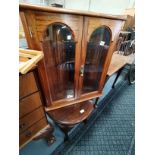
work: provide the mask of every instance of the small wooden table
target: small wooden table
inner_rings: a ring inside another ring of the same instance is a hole
[[[111,63],[109,67],[107,75],[110,76],[111,76],[118,71],[127,64],[132,64],[134,60],[134,54],[133,54],[126,56],[118,54],[115,52],[112,57]]]
[[[68,140],[68,133],[74,126],[75,125],[81,122],[86,122],[87,119],[91,114],[94,108],[94,106],[90,99],[87,101],[81,102],[81,103],[68,106],[54,110],[49,111],[47,112],[49,117],[53,119],[59,126],[63,131],[65,135],[65,140]]]
[[[107,77],[107,81],[109,78],[110,77],[115,73],[118,72],[118,73],[116,77],[112,86],[113,89],[114,87],[116,82],[122,70],[126,64],[132,64],[134,61],[135,55],[133,54],[131,54],[127,56],[121,55],[116,52],[115,52],[112,57],[111,63],[108,70]]]

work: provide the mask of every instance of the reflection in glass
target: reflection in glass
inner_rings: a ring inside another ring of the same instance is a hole
[[[90,39],[88,43],[87,44],[87,48],[85,64],[84,71],[84,77],[83,82],[82,93],[86,93],[94,91],[96,91],[98,88],[99,83],[103,69],[103,64],[105,60],[107,52],[109,48],[111,36],[111,33],[109,29],[105,27],[100,27],[95,30],[90,37]]]
[[[74,37],[70,28],[63,24],[51,24],[53,25],[49,25],[44,35],[43,48],[44,53],[45,57],[45,62],[47,73],[47,77],[48,75],[50,89],[53,101],[66,98],[70,98],[74,97],[74,72],[75,52],[75,46]]]

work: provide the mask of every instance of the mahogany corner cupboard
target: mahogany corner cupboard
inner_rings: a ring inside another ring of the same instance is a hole
[[[114,49],[118,39],[119,33],[124,23],[126,16],[115,16],[97,13],[89,12],[77,11],[59,8],[38,6],[26,4],[20,4],[20,17],[22,21],[28,45],[30,49],[38,50],[42,50],[44,54],[44,59],[38,64],[38,68],[40,80],[45,99],[46,107],[47,111],[71,105],[76,103],[80,103],[100,96],[102,95],[102,89],[104,85],[108,69]]]

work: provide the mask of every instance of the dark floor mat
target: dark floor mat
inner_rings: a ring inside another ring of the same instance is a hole
[[[64,153],[64,154],[71,155],[135,155],[134,151],[135,141],[134,137],[135,109],[135,86],[133,85],[127,85],[122,89],[116,97],[114,97],[112,101],[106,107],[102,113],[99,117],[84,136],[81,138],[79,142],[72,146],[72,150],[70,150]],[[61,154],[63,154],[62,151]]]

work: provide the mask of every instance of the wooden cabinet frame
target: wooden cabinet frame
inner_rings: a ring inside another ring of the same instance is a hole
[[[30,49],[38,50],[42,50],[43,35],[49,24],[56,23],[62,23],[68,26],[73,32],[75,39],[76,44],[75,55],[75,67],[74,82],[74,86],[75,98],[68,98],[62,99],[55,101],[52,100],[49,84],[48,76],[46,70],[46,62],[44,58],[38,65],[39,74],[42,85],[43,90],[46,100],[46,109],[47,111],[78,103],[98,97],[102,95],[102,88],[103,88],[111,58],[119,35],[119,31],[121,30],[122,24],[124,24],[125,16],[114,16],[102,14],[92,13],[77,11],[62,9],[58,8],[46,7],[37,6],[25,4],[20,4],[20,15],[23,25],[28,45]],[[85,64],[86,53],[87,43],[93,31],[97,28],[103,26],[107,27],[111,32],[111,39],[110,46],[107,53],[106,58],[103,64],[103,71],[100,78],[98,90],[85,94],[81,94],[81,91],[83,83],[83,78],[79,74],[81,65]]]

